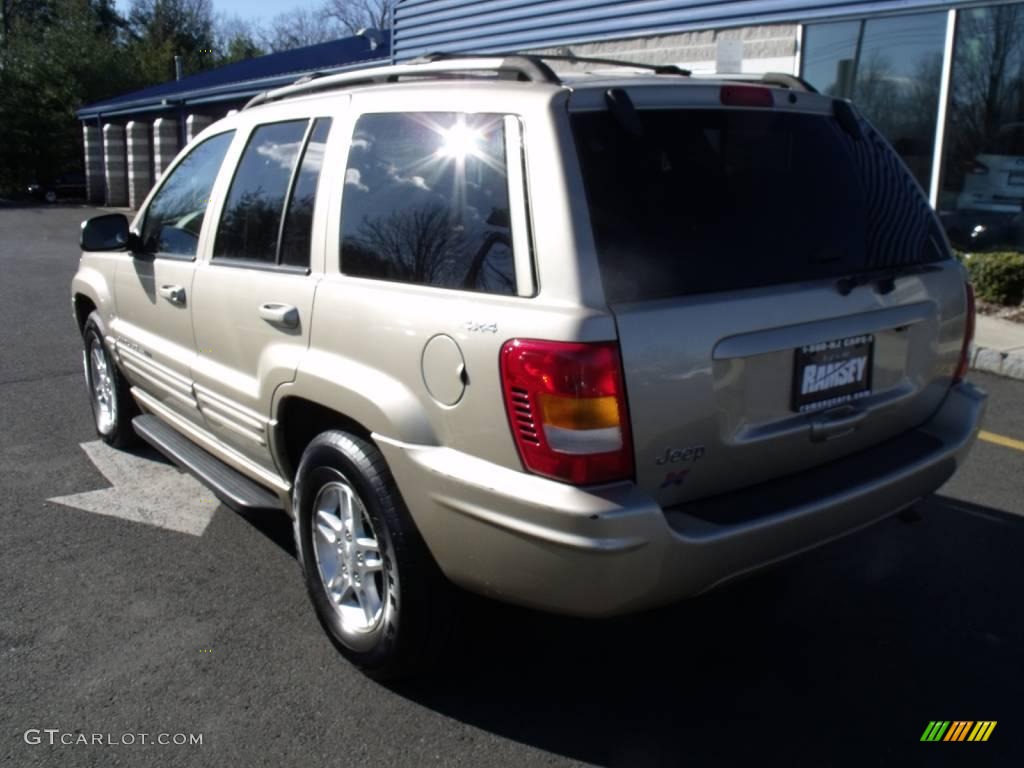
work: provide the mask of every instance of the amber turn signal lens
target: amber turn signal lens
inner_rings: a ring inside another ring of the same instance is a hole
[[[566,429],[580,430],[616,427],[620,426],[620,418],[617,399],[611,396],[591,398],[575,398],[551,395],[542,393],[538,397],[541,408],[543,424]]]

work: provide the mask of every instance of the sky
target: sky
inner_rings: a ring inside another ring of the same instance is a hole
[[[267,20],[282,12],[299,7],[311,8],[322,4],[322,0],[288,0],[284,3],[280,0],[212,0],[215,15],[224,13],[229,16],[238,16],[249,21],[260,21]],[[117,7],[121,13],[127,13],[130,6],[130,0],[117,0]]]

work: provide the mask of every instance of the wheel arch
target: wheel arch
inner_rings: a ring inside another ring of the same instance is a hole
[[[287,480],[293,481],[304,450],[316,436],[326,431],[334,429],[354,434],[368,440],[373,440],[371,431],[359,421],[338,410],[298,394],[286,393],[279,397],[276,404],[272,440],[281,473]]]
[[[334,355],[311,353],[293,381],[279,386],[275,391],[272,406],[272,448],[283,477],[293,480],[302,450],[316,434],[331,428],[354,432],[371,440],[375,434],[414,444],[437,445],[437,436],[422,405],[411,390],[402,383],[380,371]]]
[[[107,323],[113,315],[113,302],[112,293],[103,274],[93,267],[82,266],[73,279],[71,287],[73,315],[80,333],[84,332],[84,326],[90,314],[95,310],[98,314],[100,329],[105,337],[107,333]]]
[[[97,309],[97,305],[89,295],[82,293],[75,293],[73,296],[73,309],[76,322],[80,334],[84,333],[84,326],[90,314]]]

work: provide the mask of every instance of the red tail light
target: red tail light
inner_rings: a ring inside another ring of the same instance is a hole
[[[580,485],[631,479],[633,472],[633,454],[620,355],[616,342],[577,343],[516,339],[505,343],[500,354],[501,374],[508,418],[519,453],[525,467],[534,473]]]
[[[753,107],[774,107],[774,100],[771,89],[765,87],[742,85],[725,85],[721,87],[720,96],[721,103],[726,106]]]
[[[955,384],[966,378],[969,367],[970,347],[973,341],[975,332],[975,320],[976,314],[974,290],[970,283],[965,283],[966,301],[966,314],[964,338],[959,363],[953,378]]]

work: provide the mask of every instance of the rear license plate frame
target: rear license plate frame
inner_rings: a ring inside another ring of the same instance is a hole
[[[795,349],[790,406],[795,413],[807,413],[846,404],[871,395],[875,339],[874,334],[860,334],[829,341],[806,345]],[[809,369],[810,364],[816,368]]]

